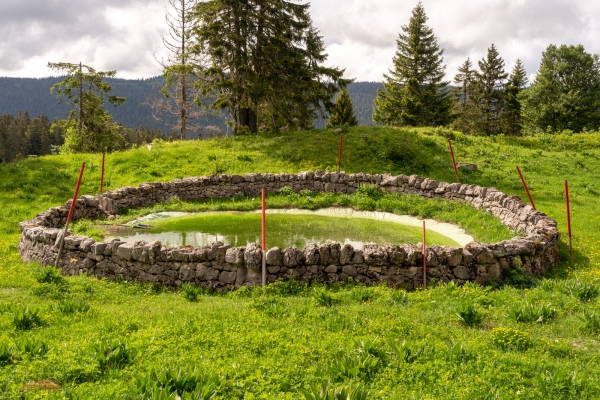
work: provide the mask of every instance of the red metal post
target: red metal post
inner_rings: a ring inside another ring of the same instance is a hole
[[[338,155],[338,173],[340,173],[341,169],[342,156],[343,150],[343,134],[340,134],[339,152]]]
[[[454,169],[455,174],[457,182],[458,183],[460,183],[459,179],[459,175],[458,171],[455,157],[452,144],[451,141],[451,139],[448,139],[448,142],[451,155]]]
[[[101,173],[100,192],[102,195],[103,191],[104,180],[105,168],[105,155],[103,152],[102,157],[102,162]]]
[[[262,267],[262,287],[264,288],[266,285],[266,217],[265,212],[266,208],[265,195],[265,189],[262,189],[261,195],[262,209]]]
[[[423,286],[425,290],[427,287],[426,276],[427,278],[427,266],[426,264],[427,260],[427,256],[426,235],[426,224],[424,220],[423,223],[423,244],[422,248],[423,264]]]
[[[56,261],[55,264],[56,267],[59,267],[59,263],[62,252],[64,245],[64,239],[67,233],[70,222],[73,214],[79,191],[82,179],[83,174],[85,169],[85,162],[83,162],[80,171],[74,194],[68,215],[65,227],[60,243]]]
[[[573,247],[572,242],[572,230],[571,221],[570,202],[569,193],[568,182],[569,181],[565,180],[565,191],[566,203],[567,219],[568,229],[569,243],[570,261],[572,264],[573,260],[573,256],[572,251]]]
[[[530,203],[534,209],[535,210],[537,210],[531,195],[525,180],[521,171],[519,167],[517,165],[516,168],[517,170],[523,185],[525,189],[530,202]]]

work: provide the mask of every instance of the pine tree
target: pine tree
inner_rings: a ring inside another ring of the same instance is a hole
[[[442,56],[444,51],[439,46],[431,28],[426,25],[427,17],[423,6],[420,1],[413,11],[408,25],[403,26],[397,42],[397,51],[393,60],[395,69],[390,71],[389,75],[385,75],[384,91],[378,90],[373,117],[374,121],[388,125],[397,126],[430,126],[445,125],[452,121],[453,100],[450,95],[448,87],[449,82],[444,81],[445,69]]]
[[[226,109],[231,117],[230,121],[236,134],[255,133],[261,125],[272,130],[304,128],[309,128],[318,116],[323,116],[333,105],[331,99],[336,92],[351,81],[343,79],[343,70],[321,66],[326,59],[325,47],[322,39],[312,25],[308,4],[283,0],[251,0],[247,1],[212,0],[199,3],[197,29],[198,48],[204,50],[210,58],[209,66],[200,84],[205,95],[216,93],[217,100],[210,106],[215,109]]]
[[[358,126],[358,121],[355,114],[352,101],[347,89],[344,87],[336,99],[327,123],[325,126],[326,129],[343,126],[347,124],[349,126]]]
[[[456,86],[454,92],[454,98],[456,106],[457,118],[455,125],[459,130],[465,133],[470,133],[473,118],[472,105],[470,93],[472,90],[476,72],[469,57],[458,69],[459,73],[455,76],[454,81]]]
[[[510,74],[506,88],[506,96],[505,100],[506,108],[506,132],[511,135],[519,135],[521,132],[523,124],[521,113],[521,104],[518,98],[519,93],[526,88],[528,84],[528,80],[526,71],[522,61],[518,59]]]
[[[506,79],[508,75],[504,70],[504,61],[500,56],[494,44],[488,49],[487,57],[478,62],[480,71],[477,71],[474,89],[472,93],[473,106],[475,109],[476,117],[474,121],[474,129],[479,132],[482,132],[488,135],[495,135],[501,133],[503,129],[502,123],[505,113],[505,95]]]

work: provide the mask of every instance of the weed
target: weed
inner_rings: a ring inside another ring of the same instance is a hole
[[[96,361],[101,372],[103,373],[111,369],[116,369],[121,368],[130,363],[134,356],[132,351],[127,344],[122,342],[119,340],[111,340],[109,341],[103,341],[94,345],[92,349],[92,356]]]
[[[531,347],[532,344],[527,334],[519,330],[511,328],[495,328],[491,331],[490,336],[493,343],[502,349],[507,350],[526,350]]]
[[[87,313],[90,309],[90,305],[82,300],[74,300],[69,299],[58,302],[58,308],[60,312],[66,315],[69,315],[77,313]]]
[[[185,282],[180,287],[183,297],[192,302],[195,302],[199,300],[199,296],[201,292],[201,288],[195,285]]]
[[[381,190],[377,184],[361,184],[357,189],[357,195],[361,197],[367,197],[375,200],[380,199],[383,195],[384,194]]]
[[[28,337],[23,336],[20,340],[16,341],[16,347],[19,351],[23,353],[27,353],[33,357],[42,357],[47,354],[48,350],[49,350],[48,346],[45,342],[36,340]]]
[[[304,295],[308,289],[308,285],[305,283],[298,283],[292,276],[292,279],[286,281],[282,280],[277,281],[269,285],[265,289],[265,293],[272,293],[273,295],[289,297],[287,296],[295,296]]]
[[[527,301],[522,305],[516,305],[510,308],[509,314],[516,322],[531,323],[547,323],[553,319],[554,319],[557,313],[556,309],[550,304],[533,304]]]
[[[136,389],[139,399],[171,399],[210,400],[217,396],[220,383],[219,376],[206,374],[196,369],[167,366],[159,370],[151,372],[149,375],[139,376],[136,380]]]
[[[408,301],[408,294],[406,291],[402,290],[394,290],[393,292],[392,290],[390,302],[393,304],[406,304]]]
[[[380,359],[369,353],[363,352],[355,352],[357,353],[344,354],[340,354],[335,357],[333,364],[329,372],[339,380],[352,379],[369,379],[377,370],[380,366]]]
[[[257,298],[252,301],[251,307],[257,310],[264,312],[271,317],[280,317],[284,316],[287,312],[287,308],[280,298],[270,295],[266,295]]]
[[[369,288],[361,286],[354,288],[351,292],[351,298],[356,301],[362,303],[366,302],[370,302],[376,299],[378,295],[373,288]]]
[[[388,344],[397,359],[402,360],[407,363],[412,363],[422,356],[424,352],[424,347],[412,345],[404,339],[400,345],[395,341],[388,341]]]
[[[36,280],[40,283],[57,284],[63,283],[64,278],[60,275],[60,269],[50,266],[48,266],[37,272],[35,275]]]
[[[304,398],[304,400],[366,400],[370,398],[370,392],[361,384],[352,384],[348,386],[336,387],[332,387],[331,381],[321,383],[320,385],[312,385],[307,389],[300,389],[300,392]]]
[[[331,307],[340,301],[327,289],[322,287],[318,287],[313,290],[313,297],[318,306]]]
[[[70,288],[66,280],[64,280],[57,284],[49,283],[42,283],[34,287],[32,291],[34,295],[41,297],[56,300],[60,300],[65,298],[70,292]]]
[[[565,289],[569,294],[583,302],[588,302],[593,300],[597,298],[600,294],[600,290],[597,286],[587,282],[575,281],[570,281],[565,284]]]
[[[93,294],[94,290],[94,288],[92,284],[88,282],[84,284],[82,288],[83,292],[89,294]]]
[[[295,194],[294,190],[291,187],[287,186],[283,186],[279,191],[279,195],[284,196],[282,197],[287,197],[291,196]]]
[[[504,284],[512,286],[516,288],[521,288],[521,289],[534,287],[537,284],[538,280],[536,277],[525,273],[522,269],[517,268],[510,269],[504,277]]]
[[[584,310],[583,315],[577,318],[585,324],[581,328],[582,332],[597,334],[595,333],[600,333],[600,315],[596,314],[594,311]]]
[[[475,354],[462,343],[454,342],[453,341],[448,343],[448,348],[444,358],[446,361],[461,365],[475,360],[476,358]]]
[[[11,347],[5,344],[0,344],[0,367],[12,364],[17,361],[16,360],[16,356],[14,347]]]
[[[44,323],[40,315],[38,309],[31,309],[27,306],[24,307],[13,309],[13,324],[17,330],[28,330],[32,329],[36,327],[40,327],[44,325]]]
[[[479,326],[484,319],[484,315],[476,309],[472,302],[463,302],[457,309],[455,313],[459,321],[468,327],[474,327]]]
[[[375,357],[382,360],[386,360],[386,354],[383,350],[379,345],[379,340],[376,336],[374,339],[367,339],[355,340],[355,344],[357,345],[357,352],[362,353],[370,354]]]

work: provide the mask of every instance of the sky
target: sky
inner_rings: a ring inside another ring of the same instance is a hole
[[[57,75],[46,66],[48,62],[82,62],[102,71],[117,70],[117,77],[132,79],[152,77],[161,74],[161,68],[156,59],[166,55],[161,40],[161,32],[166,32],[165,11],[168,0],[0,0],[0,76],[19,77],[43,77]],[[459,67],[469,56],[474,63],[484,58],[491,43],[495,44],[509,72],[517,59],[522,59],[531,79],[535,76],[544,50],[551,44],[582,44],[589,53],[600,53],[600,1],[588,0],[422,0],[430,25],[441,47],[445,49],[446,78],[452,80]],[[382,81],[383,75],[391,68],[398,36],[402,26],[407,24],[417,0],[312,0],[311,13],[314,24],[323,37],[329,57],[325,65],[346,68],[345,77],[363,81]]]

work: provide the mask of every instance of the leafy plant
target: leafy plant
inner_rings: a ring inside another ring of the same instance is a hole
[[[0,367],[12,364],[16,361],[16,355],[14,349],[14,347],[11,347],[3,343],[4,344],[0,344]]]
[[[87,313],[90,309],[90,305],[82,300],[74,300],[68,299],[62,301],[58,303],[58,308],[63,314],[68,315],[79,313]]]
[[[582,332],[593,333],[600,333],[600,315],[596,314],[596,312],[588,310],[584,310],[583,315],[577,318],[585,324],[581,328]]]
[[[463,343],[457,342],[453,342],[448,343],[448,349],[445,355],[445,360],[460,365],[474,360],[476,359],[475,354],[469,348],[465,347]]]
[[[108,370],[121,368],[130,363],[134,356],[132,351],[127,344],[122,342],[119,340],[111,340],[107,341],[103,341],[94,345],[92,349],[92,355],[98,364],[100,371],[104,373]]]
[[[40,315],[38,309],[29,309],[29,306],[22,307],[13,309],[13,324],[17,330],[28,330],[32,329],[36,327],[40,327],[44,325],[44,323]]]
[[[321,383],[320,385],[313,384],[307,389],[301,389],[299,390],[304,399],[305,400],[366,400],[370,398],[370,392],[361,384],[352,384],[348,386],[332,387],[331,381]]]
[[[404,339],[400,345],[395,341],[388,341],[388,344],[395,356],[400,360],[402,360],[407,363],[412,363],[418,359],[424,352],[424,348],[420,346],[411,345]]]
[[[28,337],[23,336],[20,340],[16,341],[16,347],[20,352],[29,354],[33,357],[41,357],[47,354],[49,348],[45,342],[36,340]]]
[[[379,199],[384,196],[382,195],[384,194],[381,190],[377,184],[371,184],[365,183],[367,184],[361,184],[357,189],[357,195],[361,197],[367,197],[375,200]]]
[[[361,303],[368,302],[375,300],[379,295],[371,288],[364,287],[362,286],[358,286],[351,291],[351,298],[356,301]]]
[[[288,186],[283,186],[279,191],[279,193],[280,195],[285,197],[294,195],[295,193],[292,187]]]
[[[35,278],[39,283],[58,284],[62,283],[64,279],[61,275],[60,269],[50,266],[44,268],[40,271],[35,274]]]
[[[375,373],[380,366],[380,359],[367,352],[355,352],[357,353],[345,354],[341,354],[337,355],[331,368],[330,373],[340,380],[349,379],[368,379]]]
[[[269,285],[265,289],[265,293],[271,293],[278,296],[294,296],[305,295],[308,289],[307,283],[299,283],[293,277],[288,280],[279,280]]]
[[[324,288],[318,287],[313,290],[313,297],[315,301],[319,306],[330,307],[338,303],[339,301],[330,291]]]
[[[406,304],[408,301],[408,294],[406,291],[402,290],[393,290],[391,294],[391,303],[394,304]]]
[[[484,315],[476,309],[472,302],[463,302],[457,309],[455,313],[460,322],[462,322],[465,326],[472,327],[479,326],[484,319]]]
[[[212,400],[218,393],[218,388],[221,384],[218,376],[203,373],[197,369],[177,367],[168,365],[157,371],[153,371],[148,375],[138,377],[136,383],[136,389],[140,399],[177,399]]]
[[[284,316],[287,312],[287,308],[284,303],[280,299],[276,297],[271,295],[263,296],[257,298],[252,301],[251,306],[253,308],[265,312],[268,316],[273,317],[280,317]]]
[[[597,286],[587,282],[576,281],[572,281],[565,284],[565,288],[569,294],[583,302],[591,301],[597,298],[600,294],[600,290]]]
[[[490,336],[491,339],[494,344],[503,349],[525,350],[531,347],[532,344],[531,341],[526,333],[516,329],[510,328],[504,328],[495,328],[491,331]]]
[[[531,323],[546,323],[555,318],[557,312],[555,308],[553,308],[551,304],[533,304],[527,301],[522,305],[516,305],[510,308],[509,314],[516,322]]]
[[[201,292],[201,288],[195,285],[186,282],[181,285],[181,290],[183,297],[192,302],[195,302],[199,300],[199,296]]]
[[[504,277],[504,283],[511,286],[522,289],[534,287],[538,282],[538,280],[535,276],[527,274],[520,268],[513,268],[508,271]]]

